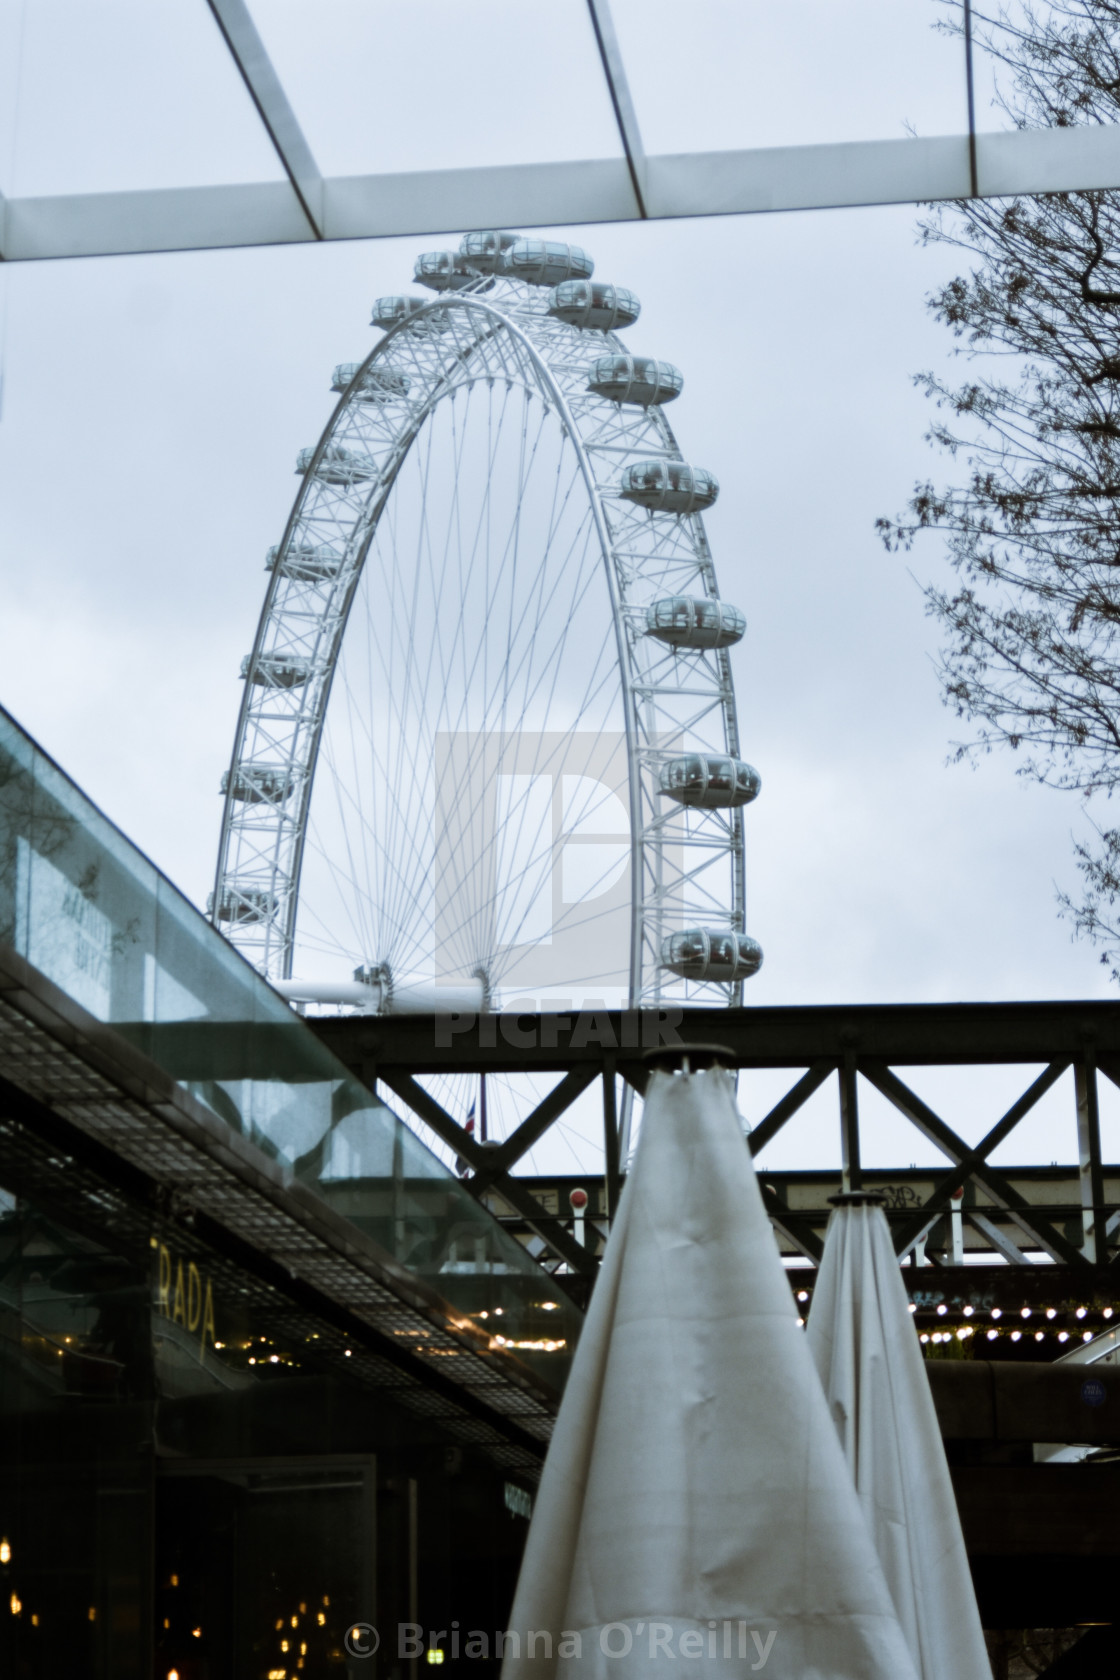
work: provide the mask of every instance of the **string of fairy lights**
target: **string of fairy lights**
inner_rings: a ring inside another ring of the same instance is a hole
[[[1115,1325],[1120,1325],[1120,1303],[1103,1304],[1099,1301],[1073,1301],[1066,1299],[1055,1304],[1012,1307],[942,1303],[927,1305],[912,1301],[909,1305],[920,1341],[927,1350],[955,1342],[966,1344],[975,1339],[978,1345],[1001,1342],[1043,1344],[1039,1351],[1054,1357],[1080,1343],[1088,1343]],[[802,1288],[794,1290],[799,1308],[798,1323],[804,1325],[813,1291]]]

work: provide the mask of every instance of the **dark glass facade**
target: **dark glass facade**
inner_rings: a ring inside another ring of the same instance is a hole
[[[40,1157],[30,1197],[10,1169],[0,1192],[0,1669],[6,1680],[49,1680],[66,1674],[108,1680],[263,1680],[350,1675],[414,1680],[424,1659],[401,1653],[397,1624],[420,1624],[426,1648],[439,1633],[451,1669],[453,1628],[493,1635],[505,1622],[524,1536],[527,1481],[390,1394],[381,1356],[197,1238],[183,1222],[145,1211],[75,1162],[59,1158],[60,1196],[44,1201]],[[356,1623],[377,1627],[382,1647],[367,1657],[370,1635],[346,1636]],[[493,1665],[475,1658],[469,1672],[482,1677]]]

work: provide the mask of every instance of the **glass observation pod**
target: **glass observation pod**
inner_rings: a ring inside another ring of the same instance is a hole
[[[256,765],[239,767],[232,772],[224,772],[221,779],[221,793],[230,795],[234,800],[252,804],[263,803],[280,804],[290,796],[294,788],[294,779],[290,770],[283,766],[267,766]]]
[[[276,688],[294,688],[307,683],[311,670],[311,662],[297,657],[273,654],[261,654],[251,668],[251,656],[244,656],[241,666],[241,676],[261,686]]]
[[[383,366],[368,368],[354,394],[357,399],[366,402],[384,403],[407,396],[410,386],[408,376],[399,370]],[[361,364],[340,364],[333,370],[331,389],[340,393],[348,389],[360,371]]]
[[[493,273],[501,269],[503,256],[518,241],[519,235],[499,230],[487,230],[467,233],[460,242],[459,256],[464,262],[480,272]]]
[[[261,923],[273,920],[279,906],[278,898],[266,889],[249,886],[239,887],[234,885],[224,889],[218,901],[217,919],[224,922],[242,924]],[[214,914],[214,898],[212,893],[208,898],[207,909],[209,914]]]
[[[745,633],[746,621],[741,610],[725,601],[702,597],[673,596],[654,601],[646,611],[646,633],[675,648],[702,649],[726,648],[737,643]]]
[[[413,296],[397,295],[379,298],[374,303],[371,318],[371,325],[387,332],[400,323],[411,321],[422,311],[430,307],[430,300]],[[436,311],[421,321],[414,322],[417,330],[442,332],[446,330],[448,324],[443,311]]]
[[[640,302],[634,294],[626,289],[603,283],[594,283],[587,280],[567,280],[553,288],[548,299],[548,314],[576,327],[606,331],[627,327],[637,321],[640,313]]]
[[[314,476],[329,484],[344,485],[372,480],[379,476],[378,463],[370,457],[356,453],[340,445],[327,445],[314,468]],[[297,457],[296,472],[302,475],[310,469],[316,457],[316,450],[312,447],[300,451]]]
[[[278,545],[269,548],[266,558],[265,569],[271,572],[279,566],[280,574],[301,581],[315,582],[333,580],[341,570],[346,557],[338,554],[326,545],[295,544],[284,550]]]
[[[667,403],[679,396],[683,387],[683,374],[672,364],[651,358],[612,354],[600,357],[589,370],[588,390],[622,404],[627,403],[645,407]]]
[[[447,251],[433,251],[421,254],[416,260],[414,267],[414,280],[437,292],[460,290],[473,285],[477,287],[483,278],[479,269],[467,265],[461,254]],[[493,284],[492,279],[487,286],[479,289],[490,289]]]
[[[594,271],[594,260],[579,246],[527,238],[519,238],[502,254],[501,273],[533,285],[553,287],[569,279],[589,279]]]
[[[620,496],[652,511],[663,511],[683,515],[703,511],[713,506],[719,495],[719,482],[708,470],[680,461],[645,461],[633,464],[625,470],[620,481]]]
[[[660,791],[685,806],[702,809],[722,809],[742,806],[754,800],[760,791],[761,779],[757,771],[747,762],[732,757],[691,754],[666,761],[660,772]]]
[[[668,936],[662,941],[661,956],[662,966],[685,979],[718,983],[733,983],[754,975],[762,967],[763,955],[759,942],[744,934],[718,929],[692,928]]]

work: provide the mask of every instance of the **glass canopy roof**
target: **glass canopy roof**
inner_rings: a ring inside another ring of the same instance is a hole
[[[978,62],[970,117],[964,39],[937,27],[956,14],[936,0],[787,0],[780,8],[753,0],[695,0],[687,9],[669,0],[428,1],[422,8],[381,0],[197,0],[111,0],[93,9],[81,0],[0,0],[0,108],[9,116],[0,140],[0,255],[10,260],[433,233],[442,227],[537,226],[903,202],[1120,185],[1120,152],[1107,125],[1018,132],[993,108],[984,66]]]

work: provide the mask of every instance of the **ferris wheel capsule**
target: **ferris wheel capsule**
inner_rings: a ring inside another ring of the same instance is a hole
[[[317,450],[313,448],[302,449],[297,456],[296,472],[301,475],[313,468],[314,476],[327,484],[342,485],[366,482],[379,476],[379,466],[373,458],[359,454],[340,445],[330,445],[324,448],[316,461]]]
[[[757,797],[761,787],[761,779],[758,772],[747,762],[733,757],[690,754],[667,761],[660,770],[659,785],[663,794],[690,808],[707,809],[735,808],[751,802]]]
[[[241,665],[241,676],[260,686],[287,689],[301,686],[307,682],[312,668],[310,661],[298,657],[274,654],[260,654],[255,662],[248,655],[243,658]]]
[[[468,266],[460,254],[447,251],[424,252],[416,259],[413,278],[417,282],[436,292],[460,290],[470,286],[480,289],[490,289],[493,284],[492,280],[483,287],[479,287],[481,276],[479,269]]]
[[[265,889],[230,881],[219,895],[210,894],[207,903],[208,914],[215,920],[243,926],[272,922],[279,908],[278,896]]]
[[[746,619],[740,609],[723,600],[707,597],[691,597],[677,595],[663,598],[652,603],[646,612],[646,633],[674,648],[701,649],[719,649],[733,645],[741,639],[746,629]]]
[[[661,965],[681,977],[689,980],[727,984],[751,977],[761,968],[763,960],[762,948],[754,939],[744,934],[720,929],[692,928],[667,936],[661,944]]]
[[[609,331],[633,325],[640,315],[640,303],[635,294],[623,288],[581,279],[565,280],[553,288],[548,299],[548,314],[571,325],[586,329]]]
[[[414,320],[421,312],[430,308],[429,300],[407,295],[393,295],[379,298],[374,302],[370,324],[387,332],[402,322],[412,322],[416,329],[428,332],[444,332],[448,324],[442,312],[437,310],[420,320]]]
[[[224,772],[221,779],[221,793],[229,795],[232,799],[251,804],[266,803],[275,805],[281,803],[290,796],[294,788],[294,777],[288,767],[254,764],[236,767],[233,772]]]
[[[271,572],[279,568],[281,575],[300,581],[309,582],[330,581],[339,574],[346,558],[328,546],[294,542],[285,548],[281,545],[274,545],[267,550],[265,570]]]
[[[620,481],[620,496],[653,512],[660,511],[683,515],[708,510],[719,496],[719,484],[713,473],[703,468],[695,467],[683,461],[640,461],[626,468]]]
[[[397,369],[383,365],[367,368],[354,394],[359,401],[384,403],[407,396],[409,389],[409,380],[406,374]],[[361,370],[361,363],[338,364],[333,371],[331,389],[336,392],[344,392],[351,386]]]
[[[459,258],[474,269],[487,273],[494,273],[500,269],[503,256],[521,237],[515,233],[498,230],[486,230],[467,233],[460,242]]]
[[[532,285],[552,287],[568,279],[589,279],[594,271],[594,261],[583,248],[575,245],[527,238],[517,238],[502,255],[499,272]]]
[[[683,375],[673,364],[651,358],[611,354],[599,357],[589,370],[588,389],[615,402],[647,407],[664,404],[676,399],[683,388]]]

